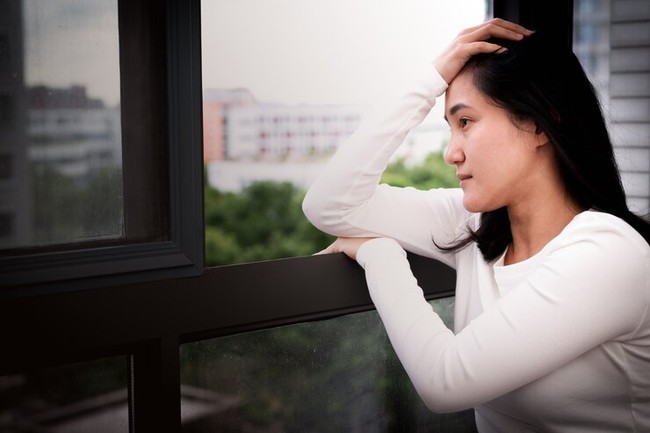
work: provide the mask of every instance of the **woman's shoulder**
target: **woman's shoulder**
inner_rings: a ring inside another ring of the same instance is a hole
[[[628,223],[622,219],[609,213],[601,212],[593,210],[587,210],[577,215],[570,226],[573,231],[589,232],[594,235],[603,234],[607,238],[615,236],[626,240],[632,244],[636,244],[643,249],[648,250],[650,246],[646,240]]]
[[[587,210],[577,215],[558,237],[557,246],[579,243],[591,246],[590,250],[596,253],[600,253],[611,258],[639,261],[640,264],[648,265],[650,260],[650,245],[630,224],[618,217],[608,213],[591,210]]]

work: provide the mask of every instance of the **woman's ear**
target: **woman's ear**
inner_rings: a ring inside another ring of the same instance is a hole
[[[541,129],[537,123],[535,125],[535,134],[537,141],[537,146],[541,146],[549,143],[549,140],[545,132]]]

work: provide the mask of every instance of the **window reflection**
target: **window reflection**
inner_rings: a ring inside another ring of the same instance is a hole
[[[201,413],[185,398],[181,408],[185,421],[182,431],[203,432],[227,431],[232,432],[258,431],[263,432],[353,432],[436,431],[475,432],[473,411],[439,416],[428,411],[415,392],[391,347],[376,312],[367,312],[324,321],[301,324],[235,336],[186,344],[181,347],[181,381],[185,390],[192,390],[198,401],[203,403]],[[432,302],[433,306],[448,323],[453,317],[453,298]],[[190,423],[189,413],[196,414]]]
[[[94,432],[116,433],[129,431],[126,357],[114,357],[42,370],[37,373],[0,376],[0,432],[60,432],[71,433]]]
[[[75,243],[91,240],[120,238],[123,234],[122,164],[117,0],[24,0],[0,2],[0,247],[7,249]]]
[[[577,0],[574,4],[574,50],[598,92],[608,125],[629,207],[640,215],[647,215],[650,211],[650,107],[648,103],[650,77],[648,73],[650,62],[650,23],[646,3],[603,0]]]

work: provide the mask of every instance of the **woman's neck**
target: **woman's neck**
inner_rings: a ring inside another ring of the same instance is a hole
[[[506,253],[504,260],[505,265],[513,264],[527,259],[538,253],[545,245],[562,232],[575,216],[583,210],[562,191],[549,194],[540,194],[540,200],[530,200],[526,203],[518,206],[509,206],[508,210],[513,240]]]

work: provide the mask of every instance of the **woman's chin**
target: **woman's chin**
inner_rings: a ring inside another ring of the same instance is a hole
[[[485,200],[479,200],[465,194],[463,200],[463,205],[465,209],[469,212],[474,213],[478,213],[487,212],[498,209],[500,206],[495,206],[485,202]]]

